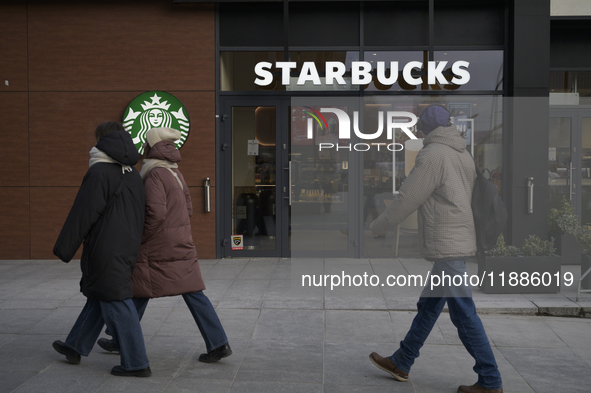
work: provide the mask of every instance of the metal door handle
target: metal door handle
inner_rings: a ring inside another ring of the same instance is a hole
[[[207,212],[211,212],[211,207],[210,188],[210,178],[206,177],[204,181],[205,199],[205,211]]]
[[[529,177],[527,182],[528,190],[528,213],[531,214],[533,213],[533,204],[534,184],[534,179],[533,177]]]
[[[574,170],[572,162],[570,162],[569,177],[569,198],[572,202],[572,198],[574,194],[573,187],[574,189],[573,178],[573,170]]]
[[[291,176],[292,172],[291,167],[291,161],[288,162],[288,167],[283,169],[288,171],[288,179],[289,183],[287,191],[288,191],[288,197],[284,197],[284,199],[288,199],[289,201],[289,206],[293,205],[292,204],[292,189],[291,191],[292,184],[292,180]]]

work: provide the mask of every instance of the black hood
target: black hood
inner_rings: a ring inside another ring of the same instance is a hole
[[[96,148],[100,150],[121,164],[133,166],[139,161],[139,153],[136,148],[129,133],[125,131],[114,131],[104,136],[97,144]]]

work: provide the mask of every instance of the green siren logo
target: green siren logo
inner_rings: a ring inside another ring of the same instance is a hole
[[[149,129],[159,127],[169,127],[181,131],[181,139],[175,142],[176,147],[179,148],[184,144],[188,136],[190,128],[190,123],[186,109],[178,99],[170,94],[159,91],[149,91],[138,96],[129,104],[124,113],[123,119],[123,126],[131,135],[134,143],[141,155],[143,152],[143,144],[145,143],[146,133]]]

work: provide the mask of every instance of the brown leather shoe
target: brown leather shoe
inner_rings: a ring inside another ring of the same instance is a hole
[[[463,385],[458,387],[458,393],[503,393],[503,389],[487,389],[483,388],[477,384],[473,384],[475,385],[469,386]]]
[[[399,381],[404,382],[408,381],[408,373],[403,372],[394,365],[389,358],[385,358],[374,352],[369,355],[370,360],[379,368],[387,372],[392,375],[395,379]]]

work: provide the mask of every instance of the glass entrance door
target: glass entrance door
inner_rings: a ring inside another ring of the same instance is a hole
[[[281,103],[275,100],[246,100],[225,100],[223,106],[222,125],[223,184],[223,212],[224,256],[282,256],[285,252],[285,233],[282,229],[285,225],[286,218],[281,185],[285,180],[285,175],[281,169],[287,155],[287,146],[283,143],[280,131],[282,126]]]
[[[253,97],[246,99],[226,98],[222,100],[221,133],[222,177],[221,198],[222,208],[218,209],[219,223],[222,227],[222,257],[289,257],[293,256],[340,257],[355,257],[358,235],[352,223],[356,216],[353,192],[358,186],[350,184],[356,177],[350,175],[350,168],[355,165],[348,150],[319,151],[318,143],[336,138],[335,119],[327,119],[326,129],[314,127],[314,138],[307,139],[305,108],[291,106],[289,98],[266,99]]]
[[[570,201],[582,224],[591,224],[591,109],[578,107],[576,108],[559,108],[551,109],[550,114],[548,185],[549,189],[549,208],[558,208],[562,197]]]

